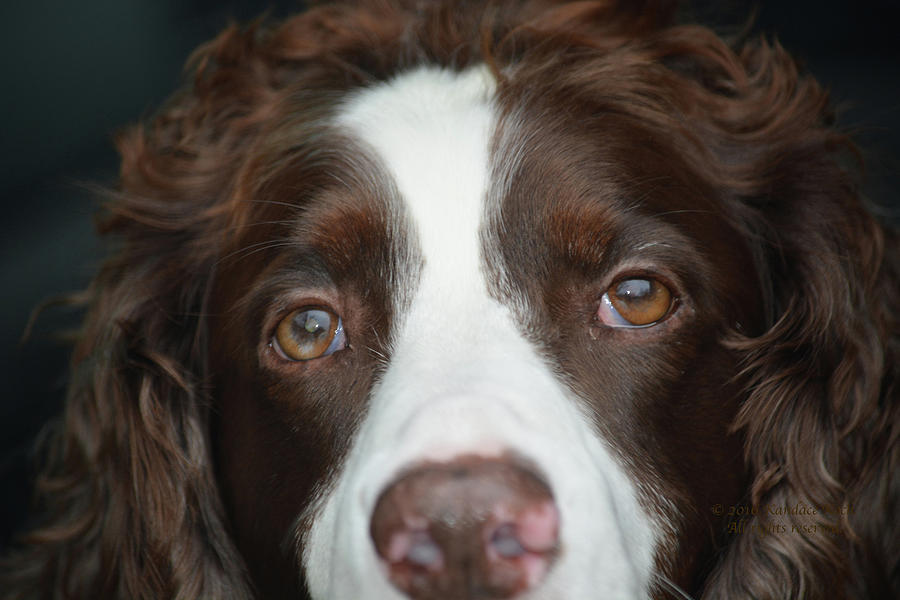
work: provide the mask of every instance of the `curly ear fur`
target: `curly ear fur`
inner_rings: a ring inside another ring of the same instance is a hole
[[[204,311],[218,249],[230,218],[220,199],[231,197],[244,146],[266,114],[257,99],[240,96],[238,89],[264,89],[260,66],[242,57],[256,33],[232,28],[198,54],[193,88],[163,111],[148,128],[136,127],[121,135],[117,143],[122,156],[120,191],[114,193],[102,231],[119,237],[120,248],[95,279],[88,292],[89,312],[73,356],[73,372],[64,417],[46,450],[48,465],[37,482],[49,520],[26,537],[27,550],[6,565],[7,590],[20,590],[14,597],[69,598],[248,598],[252,596],[243,565],[229,537],[211,463],[207,426],[208,403],[204,391]]]
[[[719,191],[731,204],[735,219],[752,244],[769,314],[767,330],[757,335],[734,335],[726,344],[743,354],[747,395],[734,426],[745,435],[745,456],[753,479],[747,502],[758,511],[740,524],[716,570],[705,586],[704,598],[885,598],[900,595],[900,529],[894,517],[900,510],[900,495],[896,475],[900,466],[900,408],[896,387],[900,344],[900,247],[896,234],[876,223],[859,196],[853,171],[842,166],[844,157],[855,155],[851,143],[832,127],[826,94],[812,79],[799,73],[784,49],[761,42],[748,43],[737,55],[707,34],[694,36],[687,56],[684,47],[665,57],[675,70],[688,74],[699,86],[693,110],[706,146],[714,151]],[[804,505],[816,513],[798,514]]]
[[[900,591],[900,528],[894,518],[900,508],[896,475],[900,470],[900,406],[897,395],[898,341],[900,303],[900,247],[895,235],[882,229],[863,208],[847,174],[837,167],[828,144],[842,141],[824,132],[812,132],[793,147],[777,148],[782,154],[771,175],[770,192],[757,209],[770,236],[760,254],[768,256],[763,272],[771,288],[774,322],[764,334],[754,338],[732,339],[731,346],[745,353],[743,376],[749,394],[734,425],[746,434],[745,455],[754,477],[748,501],[760,511],[751,519],[772,535],[745,535],[734,541],[709,597],[798,598],[894,598]],[[789,509],[805,506],[816,512],[800,514]]]

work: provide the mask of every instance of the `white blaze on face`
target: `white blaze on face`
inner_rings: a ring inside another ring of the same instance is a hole
[[[460,73],[422,68],[356,94],[345,106],[336,123],[374,153],[396,184],[424,262],[420,278],[391,333],[392,357],[384,377],[372,393],[369,410],[335,484],[319,499],[302,559],[313,598],[324,600],[388,600],[402,597],[383,576],[369,533],[369,518],[379,494],[401,470],[427,459],[447,460],[462,454],[498,455],[510,451],[529,459],[549,482],[561,514],[561,554],[544,582],[525,598],[572,600],[578,598],[634,599],[647,597],[655,538],[650,520],[638,507],[635,487],[592,428],[579,403],[522,335],[511,310],[488,294],[485,260],[480,234],[485,215],[490,166],[489,146],[496,120],[492,103],[495,83],[486,68],[474,68]]]

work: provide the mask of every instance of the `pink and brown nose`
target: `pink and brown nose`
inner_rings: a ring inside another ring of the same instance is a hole
[[[559,516],[550,489],[536,474],[510,460],[473,457],[460,457],[449,463],[428,463],[404,474],[381,494],[372,516],[370,531],[377,551],[393,584],[412,599],[458,599],[487,600],[513,597],[537,585],[548,571],[558,552]]]

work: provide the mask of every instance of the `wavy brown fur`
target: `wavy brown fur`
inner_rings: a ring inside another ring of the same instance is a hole
[[[746,356],[740,377],[748,391],[735,427],[743,432],[752,485],[747,500],[758,505],[808,502],[852,509],[846,517],[818,513],[816,525],[840,528],[846,535],[734,536],[696,594],[705,598],[884,598],[900,596],[900,462],[897,378],[900,271],[897,236],[878,225],[860,201],[853,172],[840,166],[851,146],[832,126],[826,93],[797,67],[780,46],[756,40],[734,49],[700,26],[669,26],[672,3],[538,2],[483,3],[463,0],[435,3],[374,1],[317,7],[276,27],[230,28],[192,57],[193,80],[150,124],[127,130],[118,140],[122,159],[120,190],[109,204],[103,230],[122,244],[91,285],[89,313],[73,357],[73,374],[65,415],[46,450],[47,462],[38,483],[46,520],[24,538],[20,553],[6,561],[3,588],[11,598],[251,598],[254,591],[229,534],[210,457],[208,414],[215,401],[205,390],[205,301],[225,239],[251,222],[253,190],[265,184],[265,159],[253,150],[298,112],[327,115],[329,102],[346,89],[384,79],[404,67],[430,61],[459,68],[483,60],[492,65],[502,83],[519,69],[542,69],[573,82],[596,76],[619,93],[622,109],[678,139],[689,165],[707,178],[754,249],[769,316],[767,331],[752,337],[735,333],[726,343]]]

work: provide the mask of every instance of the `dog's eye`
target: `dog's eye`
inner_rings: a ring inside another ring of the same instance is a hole
[[[666,286],[654,279],[644,278],[623,279],[610,287],[602,297],[598,313],[599,320],[604,324],[611,327],[648,327],[658,322],[669,314],[674,304],[673,294]]]
[[[290,313],[278,324],[274,337],[273,344],[283,357],[295,361],[305,361],[326,356],[344,348],[346,341],[341,318],[328,310],[320,308],[301,308]]]

